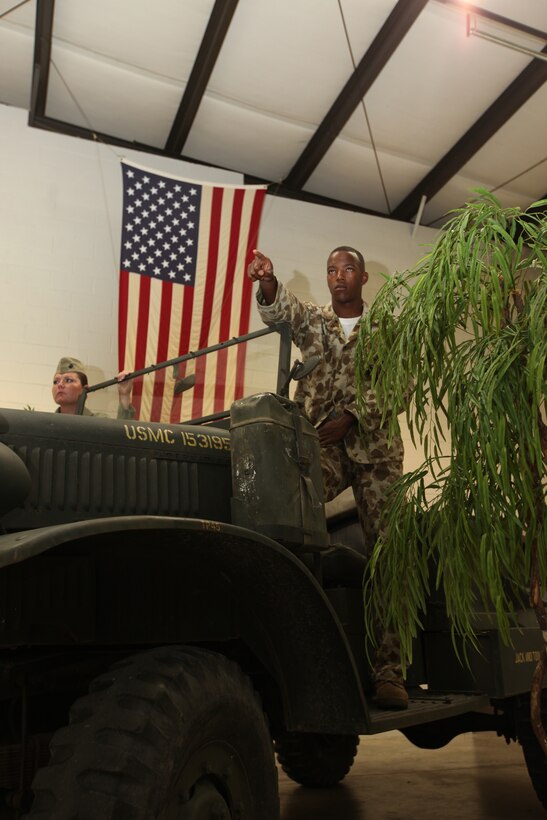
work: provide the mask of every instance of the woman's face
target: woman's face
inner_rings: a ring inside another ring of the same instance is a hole
[[[83,386],[77,373],[73,372],[67,372],[62,374],[56,373],[53,380],[52,393],[55,403],[61,407],[61,411],[65,408],[75,407],[78,399],[83,390]]]

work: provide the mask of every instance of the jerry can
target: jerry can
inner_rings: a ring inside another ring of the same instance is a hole
[[[254,530],[279,541],[320,547],[328,545],[319,444],[317,431],[302,415],[292,400],[272,393],[260,393],[234,402],[231,408],[232,485],[233,495],[231,502],[232,523]]]

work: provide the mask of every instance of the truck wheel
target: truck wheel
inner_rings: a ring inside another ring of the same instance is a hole
[[[547,757],[540,746],[534,733],[529,716],[530,708],[529,702],[519,714],[518,723],[518,740],[521,745],[528,772],[535,791],[542,805],[547,809]],[[545,691],[542,695],[542,704],[541,713],[544,726],[547,722],[547,694]]]
[[[324,788],[334,786],[344,778],[351,768],[359,743],[359,737],[355,735],[339,735],[292,733],[284,733],[275,739],[274,746],[281,768],[292,780],[304,786],[314,788]]]
[[[76,702],[70,712],[70,724],[53,735],[50,765],[37,772],[33,785],[34,802],[28,818],[34,820],[163,820],[174,817],[178,820],[231,820],[279,820],[277,777],[271,739],[258,697],[240,667],[219,654],[192,647],[162,647],[122,660],[90,684],[89,694]]]

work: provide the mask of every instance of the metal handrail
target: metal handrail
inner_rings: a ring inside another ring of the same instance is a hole
[[[219,350],[276,332],[280,334],[280,343],[278,363],[278,372],[276,390],[280,395],[287,395],[287,381],[290,371],[291,341],[291,326],[285,322],[273,324],[263,329],[230,339],[196,351],[191,351],[182,355],[129,373],[121,380],[115,377],[87,387],[80,395],[76,409],[76,414],[82,415],[85,405],[87,395],[98,390],[122,383],[126,381],[200,357]]]

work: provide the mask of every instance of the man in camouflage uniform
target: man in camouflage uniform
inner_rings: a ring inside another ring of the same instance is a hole
[[[354,360],[360,320],[366,306],[362,299],[362,288],[368,278],[362,253],[343,245],[331,252],[327,262],[327,282],[333,301],[323,307],[301,302],[275,278],[272,261],[257,250],[248,270],[249,277],[260,284],[257,294],[258,309],[262,319],[267,324],[283,321],[291,323],[293,342],[301,350],[304,359],[318,355],[321,361],[308,376],[297,383],[294,399],[305,416],[318,430],[326,500],[331,500],[348,486],[352,487],[365,540],[365,550],[368,556],[381,529],[380,519],[387,490],[402,473],[403,445],[400,436],[388,442],[386,427],[380,426],[381,417],[373,391],[367,389],[363,397],[368,409],[363,436],[358,423]],[[376,701],[381,708],[407,709],[408,697],[402,680],[398,637],[388,631],[380,630],[383,634],[377,653],[374,670]]]

